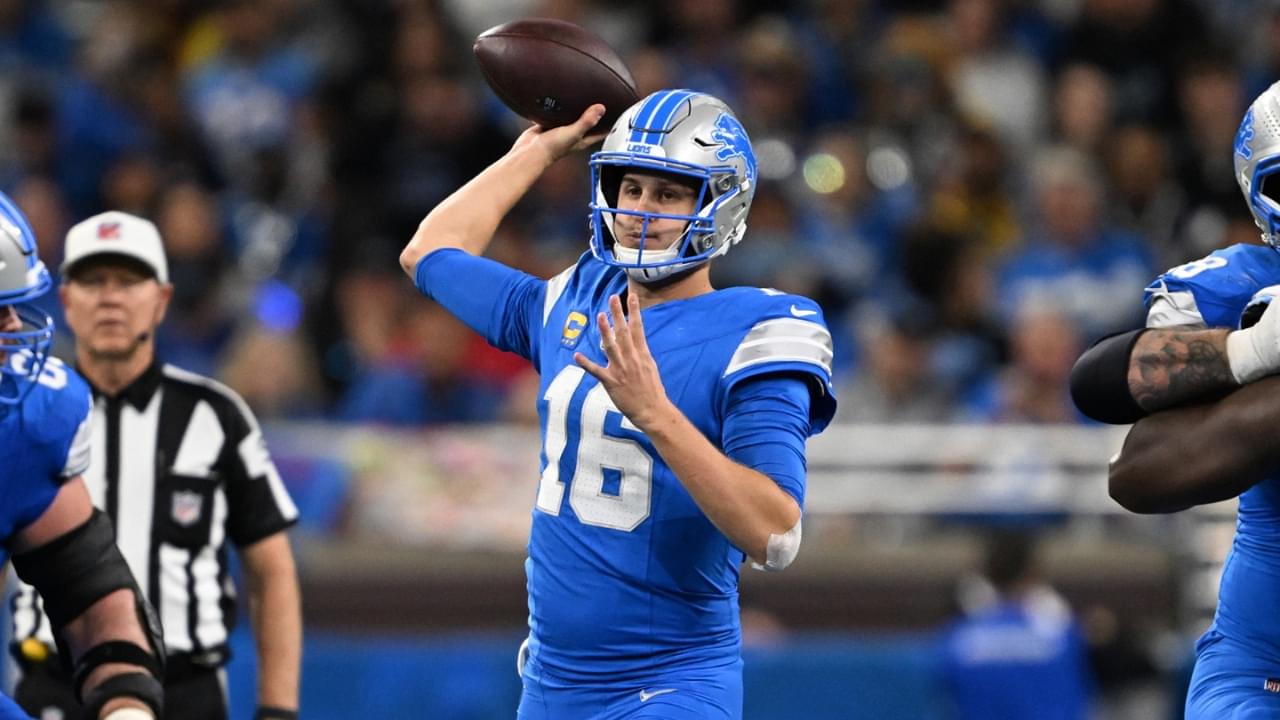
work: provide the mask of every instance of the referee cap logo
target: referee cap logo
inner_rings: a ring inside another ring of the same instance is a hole
[[[87,258],[102,254],[126,256],[140,262],[148,268],[161,284],[169,283],[167,260],[162,239],[155,224],[144,218],[117,211],[108,211],[83,220],[68,230],[64,248],[64,259],[59,271],[65,276],[70,275],[74,266]]]

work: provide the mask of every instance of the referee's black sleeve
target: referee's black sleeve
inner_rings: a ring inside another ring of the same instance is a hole
[[[1096,343],[1078,359],[1072,369],[1070,377],[1070,389],[1072,398],[1080,412],[1097,421],[1113,424],[1130,424],[1146,416],[1147,412],[1141,408],[1131,394],[1128,383],[1129,360],[1134,346],[1145,328],[1106,337]]]
[[[225,488],[229,509],[227,516],[227,534],[237,546],[247,546],[289,527],[297,522],[298,512],[283,483],[270,455],[259,426],[252,412],[242,399],[236,397],[231,416],[227,420],[228,441],[225,447]]]

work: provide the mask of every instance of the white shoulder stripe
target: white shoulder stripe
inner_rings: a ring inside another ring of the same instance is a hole
[[[549,280],[548,279],[542,319],[544,327],[556,302],[565,289],[577,265],[573,265],[566,269],[554,277]]]
[[[827,329],[819,323],[789,318],[781,318],[758,322],[743,338],[724,371],[724,377],[753,365],[772,362],[803,362],[816,365],[830,376],[833,353],[831,336]]]
[[[73,438],[61,476],[67,479],[82,475],[89,469],[91,456],[92,442],[92,404],[79,426]]]
[[[1178,326],[1195,326],[1204,327],[1205,323],[1199,310],[1194,294],[1189,291],[1169,291],[1161,282],[1161,289],[1146,291],[1154,296],[1151,301],[1146,324],[1148,328],[1160,328]]]

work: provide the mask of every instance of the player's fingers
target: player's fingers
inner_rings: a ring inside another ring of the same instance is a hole
[[[633,346],[639,349],[647,349],[647,341],[645,335],[642,315],[638,296],[634,293],[631,293],[628,298],[628,334]]]
[[[607,131],[589,134],[577,143],[576,147],[580,150],[597,144],[603,141],[608,135]]]
[[[535,123],[529,126],[521,133],[513,144],[513,149],[525,147],[531,143],[543,132],[543,128],[539,125]]]
[[[605,106],[601,104],[594,104],[585,110],[572,127],[578,138],[574,148],[580,150],[598,143],[604,139],[609,129],[596,127],[605,113]],[[594,127],[596,131],[592,132]]]
[[[577,364],[603,384],[605,380],[607,369],[597,364],[588,358],[581,352],[575,352],[573,357]]]
[[[578,119],[575,124],[580,131],[581,135],[585,136],[591,129],[595,127],[604,116],[606,109],[603,104],[597,103],[587,108]]]
[[[575,150],[582,150],[591,147],[600,143],[607,137],[608,133],[607,129],[599,132],[594,132],[584,137],[577,142],[575,146]]]
[[[597,323],[601,338],[601,347],[610,363],[615,362],[617,351],[617,334],[614,329],[610,324],[606,313],[600,312],[597,316]]]
[[[629,351],[632,344],[628,326],[628,320],[624,312],[620,297],[615,294],[610,297],[609,304],[617,344],[620,352],[625,353]]]

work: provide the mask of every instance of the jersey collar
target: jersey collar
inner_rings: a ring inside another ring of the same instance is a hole
[[[159,387],[162,377],[161,363],[154,360],[140,376],[114,396],[108,395],[86,378],[89,383],[95,399],[104,398],[110,401],[115,400],[122,400],[127,402],[140,412],[146,408]]]

